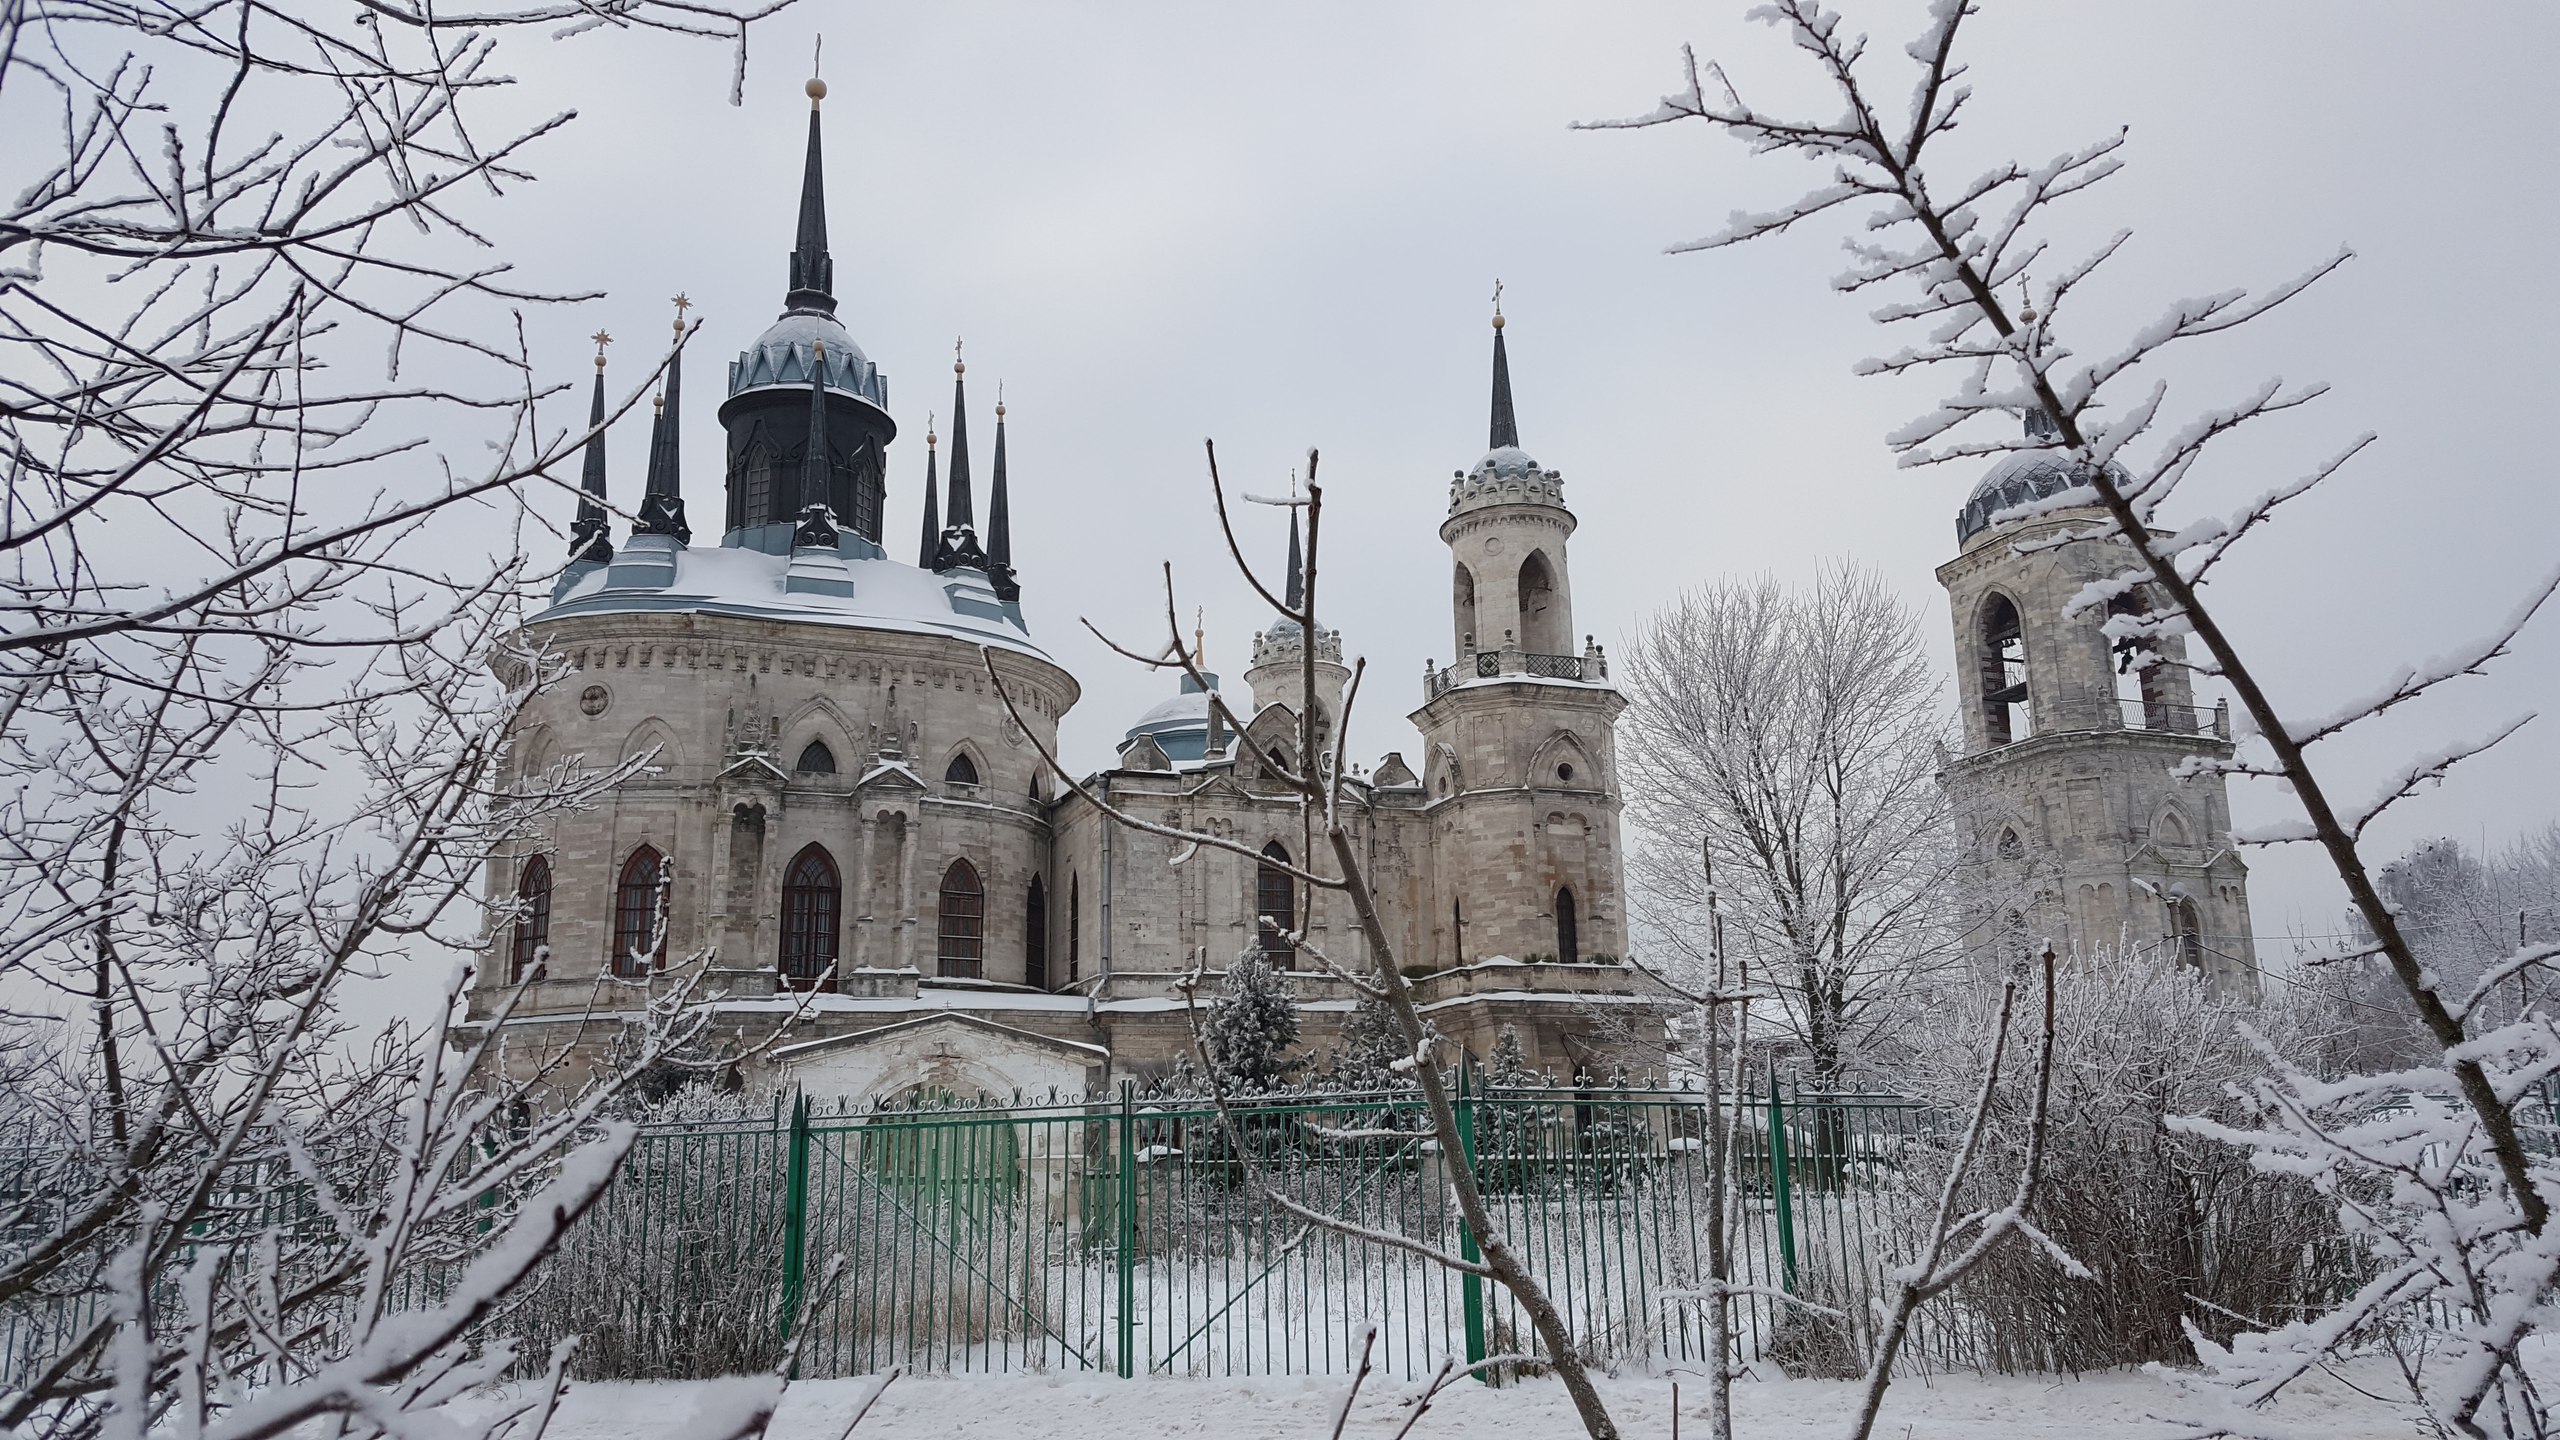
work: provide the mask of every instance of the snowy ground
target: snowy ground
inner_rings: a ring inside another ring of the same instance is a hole
[[[994,1376],[899,1378],[854,1432],[855,1440],[920,1440],[924,1437],[1039,1437],[1043,1440],[1157,1440],[1161,1437],[1216,1437],[1220,1440],[1324,1440],[1344,1387],[1340,1380],[1119,1380]],[[1897,1384],[1875,1433],[1881,1440],[2010,1440],[2033,1435],[2160,1440],[2187,1432],[2157,1417],[2171,1397],[2162,1382],[2144,1375],[2119,1373],[2075,1380],[1943,1378]],[[1414,1440],[1464,1436],[1532,1440],[1581,1434],[1570,1404],[1553,1381],[1533,1381],[1499,1391],[1469,1384],[1447,1391],[1413,1431]],[[595,1383],[576,1386],[550,1432],[556,1440],[650,1440],[680,1430],[694,1409],[696,1387],[674,1383]],[[1852,1387],[1842,1382],[1782,1381],[1748,1383],[1737,1388],[1737,1434],[1750,1439],[1839,1435],[1853,1404]],[[2417,1431],[2405,1414],[2325,1378],[2303,1388],[2275,1412],[2300,1433],[2326,1440],[2413,1436]],[[846,1423],[877,1381],[859,1379],[796,1383],[771,1428],[768,1440],[842,1440]],[[1628,1440],[1671,1435],[1669,1380],[1604,1381],[1606,1400]],[[1399,1402],[1417,1386],[1372,1378],[1345,1432],[1346,1440],[1391,1436],[1403,1418]],[[1682,1432],[1704,1435],[1703,1391],[1685,1378],[1681,1387]]]

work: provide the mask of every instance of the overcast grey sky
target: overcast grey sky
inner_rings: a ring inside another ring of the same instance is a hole
[[[824,31],[830,219],[841,315],[893,385],[892,554],[915,532],[926,410],[948,411],[952,337],[965,334],[980,434],[1007,383],[1018,558],[1035,635],[1085,681],[1066,744],[1085,767],[1168,685],[1105,656],[1075,617],[1154,639],[1157,561],[1176,559],[1185,603],[1207,606],[1212,666],[1235,677],[1260,617],[1214,547],[1199,441],[1214,435],[1231,480],[1275,490],[1309,444],[1325,452],[1329,615],[1372,668],[1356,750],[1407,752],[1424,657],[1448,662],[1445,478],[1484,448],[1490,284],[1502,277],[1524,447],[1567,478],[1577,623],[1608,644],[1687,584],[1853,556],[1880,568],[1918,606],[1942,671],[1952,642],[1934,577],[1975,468],[1897,472],[1881,438],[1936,394],[1928,384],[1853,379],[1852,362],[1888,347],[1858,300],[1831,294],[1838,226],[1713,255],[1665,256],[1664,246],[1790,196],[1806,175],[1697,128],[1577,134],[1569,122],[1643,112],[1677,82],[1680,43],[1723,60],[1757,100],[1820,99],[1798,54],[1729,5],[874,5],[815,0],[757,27],[743,108],[727,106],[728,58],[713,48],[608,36],[510,50],[525,109],[577,108],[579,121],[532,156],[541,181],[498,208],[497,242],[535,280],[609,289],[608,301],[535,319],[566,380],[580,378],[587,330],[656,338],[680,288],[706,317],[687,417],[687,483],[696,517],[718,515],[717,376],[779,306],[798,171],[811,34]],[[2560,197],[2549,159],[2548,71],[2560,17],[2553,6],[2187,3],[1985,5],[1970,34],[1976,103],[1947,175],[2011,154],[2032,160],[2130,125],[2129,168],[2074,209],[2083,238],[2132,225],[2137,238],[2080,320],[2122,326],[2193,292],[2279,281],[2347,243],[2362,257],[2300,305],[2169,372],[2190,404],[2267,375],[2333,381],[2335,396],[2196,481],[2186,506],[2224,508],[2371,427],[2382,442],[2227,571],[2221,603],[2291,711],[2314,710],[2493,622],[2560,554],[2560,515],[2543,434],[2560,295],[2547,254]],[[2553,712],[2390,823],[2381,849],[2433,832],[2494,841],[2560,813]],[[2548,617],[2500,669],[2329,758],[2352,796],[2404,749],[2560,705],[2560,616]],[[2252,855],[2261,953],[2284,955],[2289,932],[2334,932],[2342,900],[2307,847]],[[1854,4],[1850,22],[1898,47],[1916,5]],[[637,489],[645,438],[634,424],[615,449],[618,489]],[[2273,786],[2234,788],[2243,825],[2281,813]]]

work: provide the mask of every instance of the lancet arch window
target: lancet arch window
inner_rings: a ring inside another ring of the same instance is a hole
[[[818,985],[838,959],[842,892],[840,871],[827,849],[814,842],[801,850],[787,867],[783,890],[780,973],[786,987],[807,990]]]
[[[2199,909],[2193,897],[2179,896],[2169,902],[2169,913],[2173,959],[2180,968],[2201,971],[2203,964],[2203,946]]]
[[[1559,888],[1554,901],[1554,917],[1556,933],[1556,959],[1562,964],[1580,964],[1578,910],[1573,890],[1568,886]]]
[[[617,882],[613,915],[613,947],[609,962],[613,974],[638,978],[664,963],[667,945],[667,926],[661,913],[666,859],[653,846],[641,845],[628,857]]]
[[[835,774],[838,770],[837,762],[830,748],[821,740],[813,739],[804,746],[794,764],[794,771],[804,774]]]
[[[1518,577],[1519,608],[1517,642],[1524,651],[1542,654],[1562,654],[1569,648],[1569,642],[1562,633],[1554,573],[1544,551],[1532,552],[1522,563]]]
[[[527,860],[522,868],[516,894],[517,916],[512,930],[508,979],[510,984],[518,983],[528,974],[547,946],[552,898],[552,871],[547,857],[536,855]]]
[[[1024,924],[1024,984],[1041,989],[1049,988],[1048,965],[1048,919],[1045,886],[1041,877],[1035,875],[1029,884],[1025,899]]]
[[[1256,878],[1256,924],[1263,957],[1275,969],[1292,969],[1293,947],[1285,937],[1298,929],[1294,882],[1286,868],[1291,863],[1287,850],[1276,840],[1264,846]]]
[[[937,916],[937,972],[944,977],[982,978],[984,967],[985,921],[984,889],[977,870],[966,858],[954,860],[942,877]]]
[[[2032,732],[2026,651],[2021,617],[2014,600],[1995,591],[1982,604],[1977,629],[1977,663],[1982,710],[1988,744],[2000,747],[2028,737]]]
[[[2159,663],[2157,642],[2149,637],[2127,635],[2112,640],[2110,646],[2115,663],[2116,691],[2120,704],[2139,714],[2139,727],[2154,730],[2175,729],[2165,668]],[[2108,604],[2109,620],[2141,618],[2151,613],[2151,605],[2138,593],[2115,596]]]
[[[980,771],[970,755],[964,751],[954,754],[946,766],[944,779],[947,784],[973,787],[981,784]]]

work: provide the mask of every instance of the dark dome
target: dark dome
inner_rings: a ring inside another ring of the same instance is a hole
[[[1992,515],[2086,484],[2084,465],[2055,450],[2021,450],[2003,457],[1985,474],[1959,512],[1956,522],[1960,546],[1990,526]],[[2109,463],[2109,476],[2122,485],[2128,478],[2121,466]]]

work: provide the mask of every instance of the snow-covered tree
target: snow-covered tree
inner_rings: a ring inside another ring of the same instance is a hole
[[[1945,795],[1935,778],[1947,726],[1912,613],[1873,570],[1835,563],[1798,591],[1767,578],[1696,586],[1642,624],[1625,653],[1627,791],[1631,815],[1644,837],[1633,866],[1655,962],[1692,981],[1712,968],[1702,854],[1712,858],[1726,934],[1724,955],[1774,991],[1762,1020],[1792,1037],[1817,1088],[1831,1089],[1911,1015],[1913,993],[1959,952],[1946,893],[1956,858]]]
[[[573,298],[523,286],[487,253],[482,211],[522,182],[535,144],[571,116],[503,121],[504,46],[606,25],[742,39],[755,13],[711,3],[501,4],[454,15],[397,0],[330,9],[238,0],[20,0],[0,10],[0,426],[0,980],[12,997],[0,1014],[0,1142],[17,1166],[0,1219],[0,1329],[43,1340],[0,1404],[0,1430],[57,1437],[412,1433],[420,1426],[533,1436],[549,1413],[568,1350],[527,1404],[474,1424],[418,1417],[474,1382],[546,1367],[481,1328],[605,1189],[632,1133],[602,1113],[626,1075],[548,1109],[478,1075],[478,1053],[442,1033],[491,926],[510,917],[482,908],[482,860],[622,777],[509,763],[508,718],[559,666],[517,637],[518,599],[565,559],[554,516],[588,427],[551,409],[574,360],[530,353],[520,311]],[[608,1000],[635,1016],[635,1069],[704,1055],[695,974]],[[368,975],[424,965],[455,975],[421,1025],[368,1036],[347,1016],[348,991]]]
[[[1934,372],[1953,377],[1945,400],[1888,439],[1907,465],[2039,448],[2059,451],[2081,483],[2006,513],[2102,512],[2075,535],[2116,545],[2121,568],[2083,587],[2073,612],[2106,611],[2112,639],[2187,636],[2190,667],[2228,687],[2236,704],[2234,757],[2184,762],[2280,781],[2300,817],[2243,839],[2316,846],[2370,936],[2323,960],[2377,959],[2432,1052],[2425,1065],[2343,1076],[2317,1074],[2269,1048],[2245,1118],[2172,1121],[2247,1150],[2259,1166],[2298,1175],[2319,1188],[2370,1265],[2367,1282],[2320,1316],[2245,1333],[2228,1346],[2191,1332],[2212,1382],[2190,1392],[2205,1434],[2270,1434],[2262,1404],[2379,1328],[2417,1337],[2405,1384],[2436,1427],[2463,1436],[2548,1434],[2552,1413],[2521,1357],[2524,1339],[2547,1322],[2560,1253],[2560,1157],[2527,1145],[2523,1109],[2560,1063],[2560,1031],[2541,1008],[2509,1021],[2494,997],[2560,953],[2560,941],[2524,941],[2464,984],[2430,969],[2362,845],[2374,821],[2453,767],[2514,734],[2522,719],[2417,755],[2378,778],[2364,799],[2346,798],[2323,745],[2496,660],[2560,584],[2560,570],[2528,583],[2518,604],[2477,638],[2386,674],[2370,690],[2328,707],[2283,707],[2252,665],[2259,644],[2214,601],[2209,583],[2245,539],[2356,456],[2372,437],[2354,438],[2225,515],[2175,524],[2164,509],[2231,434],[2307,406],[2324,388],[2269,381],[2175,414],[2164,367],[2198,340],[2244,325],[2291,301],[2352,257],[2344,250],[2256,296],[2238,289],[2200,294],[2111,339],[2086,338],[2075,320],[2090,280],[2132,241],[2124,229],[2078,256],[2056,254],[2046,228],[2056,204],[2082,195],[2122,166],[2123,132],[2026,162],[1963,157],[1950,180],[1937,167],[1973,94],[1968,69],[1955,59],[1969,0],[1932,0],[1923,32],[1882,56],[1815,0],[1776,0],[1755,10],[1808,59],[1829,96],[1818,116],[1778,115],[1750,104],[1720,67],[1689,62],[1683,88],[1626,125],[1705,123],[1762,152],[1814,161],[1825,178],[1773,210],[1736,214],[1724,230],[1678,249],[1712,249],[1807,226],[1839,209],[1863,210],[1839,289],[1891,293],[1875,312],[1880,323],[1919,334],[1860,368],[1878,376]],[[1898,59],[1912,71],[1888,96],[1875,70]],[[2020,412],[2041,417],[2028,435],[2013,427]],[[1878,1384],[1856,1433],[1872,1429]]]
[[[1303,1058],[1289,1055],[1299,1040],[1300,1024],[1294,993],[1256,945],[1245,948],[1228,968],[1203,1028],[1207,1064],[1231,1090],[1250,1095],[1276,1090],[1305,1064]]]
[[[1324,1066],[1323,1076],[1335,1088],[1352,1091],[1382,1091],[1411,1083],[1396,1064],[1408,1054],[1391,1008],[1370,996],[1358,997]]]

